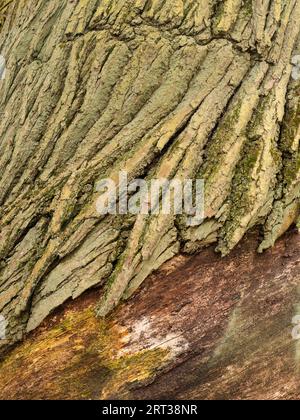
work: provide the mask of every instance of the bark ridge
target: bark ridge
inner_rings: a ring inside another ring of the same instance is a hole
[[[300,53],[299,35],[300,0],[166,0],[93,0],[87,1],[47,0],[14,0],[4,8],[5,18],[0,21],[0,51],[7,61],[6,79],[1,82],[0,111],[0,217],[0,311],[9,321],[6,344],[21,338],[25,332],[36,328],[50,312],[70,298],[76,298],[89,288],[106,284],[106,291],[97,312],[103,317],[114,308],[121,299],[132,295],[148,275],[181,251],[193,253],[212,243],[218,243],[218,250],[226,256],[250,229],[258,224],[264,228],[264,239],[259,250],[268,249],[299,217],[300,174],[299,169],[299,98],[300,82],[294,76],[293,57]],[[199,226],[187,228],[184,217],[162,216],[110,216],[102,218],[97,215],[95,182],[108,177],[117,180],[120,169],[126,169],[130,178],[202,178],[206,181],[205,220]]]

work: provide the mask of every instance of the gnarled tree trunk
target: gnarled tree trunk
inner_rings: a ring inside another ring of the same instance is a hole
[[[107,316],[122,299],[128,299],[151,273],[180,253],[195,253],[212,244],[225,256],[231,252],[249,230],[258,225],[264,234],[258,251],[269,249],[299,218],[300,177],[299,172],[299,105],[300,71],[297,66],[300,49],[300,0],[92,0],[88,1],[46,0],[4,0],[0,13],[5,12],[0,22],[0,52],[6,60],[6,77],[0,84],[0,207],[0,311],[7,321],[6,340],[0,340],[0,347],[4,350],[40,325],[50,313],[71,298],[75,299],[91,288],[103,286],[104,290],[96,306],[98,316]],[[119,171],[127,171],[129,180],[136,178],[205,179],[205,219],[197,226],[187,226],[186,215],[124,215],[100,217],[96,205],[99,193],[95,189],[96,182],[107,177],[119,182]],[[170,298],[172,291],[162,285],[158,276],[155,286],[157,294]],[[209,284],[209,295],[220,293]],[[231,275],[238,276],[238,264]],[[95,319],[88,317],[91,323],[104,322]]]

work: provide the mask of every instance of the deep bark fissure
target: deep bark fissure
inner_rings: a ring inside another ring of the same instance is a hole
[[[1,82],[0,165],[2,176],[0,183],[1,213],[0,229],[1,281],[0,311],[9,319],[8,342],[14,342],[27,329],[32,330],[57,306],[90,288],[106,284],[106,293],[99,306],[100,315],[108,314],[122,298],[132,295],[145,278],[180,251],[193,253],[215,242],[223,254],[229,253],[251,227],[258,225],[264,227],[265,237],[260,250],[268,248],[299,218],[299,122],[296,93],[300,82],[291,78],[291,58],[299,49],[300,1],[296,0],[266,2],[229,0],[224,1],[176,0],[174,4],[152,0],[145,2],[113,0],[105,3],[32,0],[16,0],[5,6],[5,20],[0,22],[0,51],[7,59],[7,77]],[[164,217],[100,218],[96,211],[94,184],[101,178],[111,177],[117,181],[119,169],[128,170],[129,180],[138,177],[148,180],[153,177],[184,178],[203,176],[207,187],[207,203],[204,223],[194,228],[185,227],[185,217]]]

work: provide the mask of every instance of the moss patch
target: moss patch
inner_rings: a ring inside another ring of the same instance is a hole
[[[61,399],[104,399],[122,395],[125,399],[129,389],[137,382],[142,383],[151,379],[165,365],[169,358],[169,350],[159,348],[134,352],[120,352],[126,343],[127,329],[119,326],[112,321],[95,319],[93,305],[82,311],[71,310],[57,323],[49,329],[44,330],[30,337],[13,351],[0,366],[0,398]]]

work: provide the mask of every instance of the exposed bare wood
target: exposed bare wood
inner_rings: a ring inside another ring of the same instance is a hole
[[[300,314],[299,299],[300,269],[299,249],[300,237],[291,233],[277,243],[275,248],[258,257],[254,249],[258,242],[258,236],[252,233],[228,258],[220,259],[211,248],[193,257],[179,256],[164,265],[160,271],[148,279],[141,291],[117,310],[112,317],[105,320],[95,318],[94,309],[99,297],[99,291],[88,292],[74,302],[70,302],[51,316],[8,355],[0,366],[0,399],[111,399],[115,398],[150,399],[300,399],[299,372],[299,341],[292,339],[293,317]]]
[[[295,77],[295,56],[300,55],[300,0],[164,0],[92,0],[88,1],[46,0],[15,0],[0,2],[0,52],[6,59],[6,77],[0,84],[0,312],[8,321],[6,340],[0,340],[0,351],[4,351],[40,325],[47,316],[68,300],[77,298],[91,288],[101,288],[101,297],[95,310],[99,316],[105,317],[122,301],[133,295],[149,275],[180,253],[201,253],[193,260],[183,256],[184,261],[197,261],[207,254],[206,247],[214,243],[223,257],[231,253],[253,226],[264,232],[258,251],[268,250],[292,225],[299,224],[300,167],[299,163],[300,113],[300,78]],[[205,220],[197,226],[187,227],[186,216],[140,215],[99,216],[96,205],[99,194],[95,189],[97,181],[109,177],[119,182],[119,170],[127,170],[130,180],[139,177],[149,181],[154,178],[204,178],[206,187]],[[209,371],[202,366],[202,374],[212,379],[216,368],[219,374],[227,363],[216,354],[209,359]],[[240,314],[223,310],[221,326],[228,329],[229,340]],[[239,253],[239,260],[221,260],[220,256],[211,257],[216,264],[210,270],[226,270],[226,261],[241,265],[245,257]],[[166,290],[164,279],[158,274],[155,294],[168,301],[171,291]],[[245,277],[245,291],[259,294],[262,289],[253,287],[253,277]],[[260,267],[260,260],[268,264],[268,257],[245,253],[253,257],[253,267]],[[269,275],[261,276],[264,287],[277,287]],[[88,314],[92,332],[95,325],[107,325]],[[297,259],[292,259],[294,265],[286,264],[284,270],[297,270]],[[221,292],[210,283],[209,297]],[[231,283],[226,276],[228,292],[241,285]],[[294,279],[287,277],[287,287],[294,287]],[[250,302],[241,319],[251,313]],[[183,390],[177,396],[194,394]],[[275,278],[284,281],[279,270]],[[220,286],[225,294],[226,286],[221,282]],[[67,396],[78,395],[73,389]],[[162,359],[170,357],[161,351]],[[116,388],[116,396],[124,392]],[[4,364],[0,373],[7,372]],[[218,347],[222,355],[227,351]],[[198,317],[193,328],[198,328]],[[134,306],[135,298],[128,307]]]

